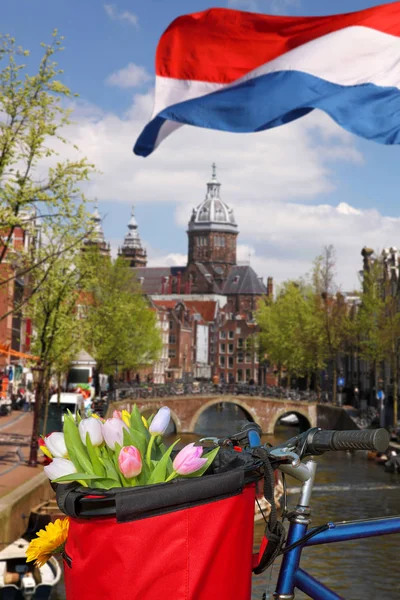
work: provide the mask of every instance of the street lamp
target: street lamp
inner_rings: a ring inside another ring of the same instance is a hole
[[[35,467],[37,466],[38,447],[39,425],[40,408],[41,394],[43,379],[44,368],[39,365],[31,368],[35,390],[35,395],[34,416],[30,446],[30,452],[28,466]]]

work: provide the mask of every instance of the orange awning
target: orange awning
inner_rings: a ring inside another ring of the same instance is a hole
[[[20,358],[24,358],[30,360],[39,361],[40,359],[39,357],[24,353],[13,350],[8,346],[0,343],[0,354],[5,354],[14,357]]]

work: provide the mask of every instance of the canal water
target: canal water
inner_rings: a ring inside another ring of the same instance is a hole
[[[383,468],[368,460],[364,452],[351,454],[330,452],[318,459],[318,467],[312,504],[312,525],[319,525],[327,522],[379,517],[400,514],[400,476],[385,473]],[[351,542],[309,548],[303,551],[301,567],[348,600],[400,600],[400,534]],[[237,422],[246,417],[240,408],[226,404],[211,409],[203,414],[197,429],[198,434],[180,436],[182,444],[193,441],[206,434],[221,436],[237,431]],[[270,570],[259,576],[254,576],[252,600],[261,600],[263,592],[267,590],[267,599],[272,598],[280,564],[279,559]],[[278,426],[274,435],[264,439],[272,444],[281,442],[297,433],[296,427]],[[294,493],[299,484],[287,477],[290,492],[289,507],[295,504],[298,496]],[[255,548],[259,546],[263,533],[263,524],[261,520],[255,526]],[[53,600],[66,600],[61,583]],[[302,600],[309,597],[297,591],[295,600]],[[236,518],[232,514],[232,527]]]

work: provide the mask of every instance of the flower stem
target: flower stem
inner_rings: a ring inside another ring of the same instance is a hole
[[[178,474],[176,471],[173,471],[166,480],[166,482],[168,482],[175,478]]]
[[[151,469],[151,453],[154,442],[156,436],[151,435],[146,454],[146,461],[149,468]]]

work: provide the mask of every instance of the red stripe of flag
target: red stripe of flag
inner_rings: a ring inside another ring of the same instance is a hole
[[[395,2],[352,13],[318,17],[283,17],[243,12],[229,9],[218,8],[179,17],[169,26],[160,39],[156,56],[156,73],[160,76],[188,80],[206,81],[216,83],[231,83],[255,68],[274,59],[283,54],[314,39],[349,26],[363,26],[400,37],[400,2]]]

